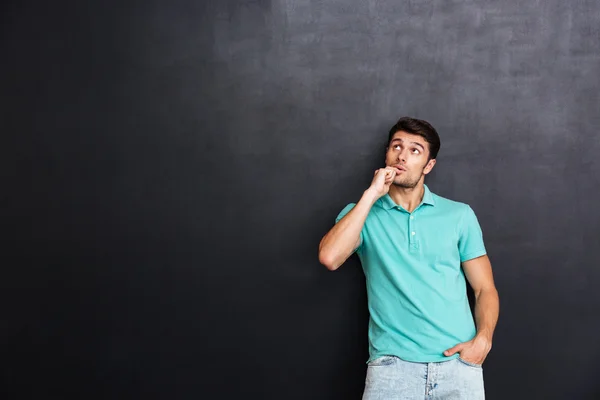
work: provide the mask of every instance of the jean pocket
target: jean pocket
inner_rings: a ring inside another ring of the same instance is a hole
[[[396,360],[394,356],[382,356],[375,359],[368,363],[368,366],[387,366],[392,365],[394,364]]]
[[[469,362],[465,360],[460,357],[458,357],[457,360],[467,366],[479,369],[482,369],[482,365]]]

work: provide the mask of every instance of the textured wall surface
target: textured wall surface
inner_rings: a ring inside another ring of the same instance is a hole
[[[333,274],[318,263],[317,245],[345,204],[357,201],[383,159],[387,130],[404,114],[428,120],[437,128],[443,142],[436,166],[426,182],[435,193],[470,204],[480,220],[501,299],[501,312],[493,348],[484,367],[488,399],[599,399],[596,361],[600,353],[599,292],[600,182],[600,2],[588,1],[495,1],[295,0],[198,2],[178,0],[170,2],[15,2],[3,4],[1,16],[0,112],[2,193],[0,210],[5,239],[2,265],[1,384],[14,398],[159,399],[235,398],[288,399],[359,399],[363,390],[367,352],[367,315],[364,279],[356,256]]]

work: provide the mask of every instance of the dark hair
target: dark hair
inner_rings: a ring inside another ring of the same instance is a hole
[[[433,126],[426,121],[409,117],[402,117],[397,122],[389,131],[388,146],[394,134],[400,131],[421,136],[428,142],[430,152],[429,159],[434,159],[436,158],[441,145],[439,135]]]

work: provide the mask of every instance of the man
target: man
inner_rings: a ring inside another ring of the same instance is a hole
[[[390,129],[384,167],[376,170],[371,184],[357,203],[350,203],[340,212],[333,227],[322,239],[319,246],[319,261],[330,270],[336,270],[356,251],[365,274],[370,318],[368,327],[369,355],[363,400],[417,399],[451,399],[480,400],[485,398],[482,365],[492,345],[492,338],[499,312],[499,299],[477,218],[470,206],[434,195],[424,183],[424,178],[435,166],[440,140],[436,130],[426,121],[404,116]],[[467,280],[475,293],[475,322],[471,313],[466,292]]]

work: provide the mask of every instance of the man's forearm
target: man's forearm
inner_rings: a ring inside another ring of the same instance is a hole
[[[493,333],[495,329],[499,313],[499,299],[497,290],[494,287],[489,289],[483,289],[476,295],[475,308],[475,317],[477,329],[477,335],[486,339],[491,343],[492,341]]]
[[[323,238],[319,246],[319,258],[322,264],[326,265],[328,269],[333,270],[337,269],[350,255],[360,237],[360,233],[371,208],[379,196],[371,190],[366,190],[360,200],[353,209],[336,224]]]

